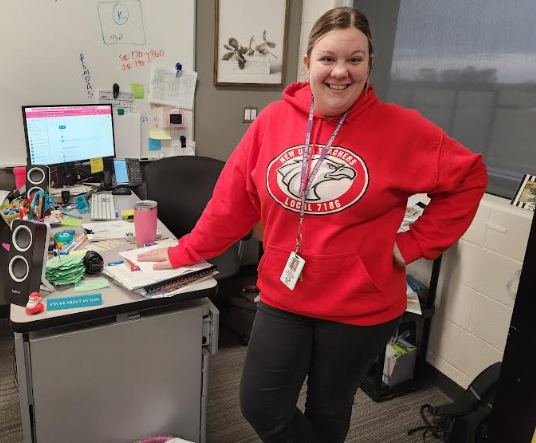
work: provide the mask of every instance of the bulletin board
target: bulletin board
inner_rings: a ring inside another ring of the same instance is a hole
[[[26,105],[50,105],[98,103],[98,90],[111,90],[114,83],[118,84],[121,91],[131,92],[131,85],[143,85],[143,98],[134,99],[134,111],[139,113],[141,136],[140,158],[152,158],[173,155],[183,134],[190,143],[193,132],[193,109],[184,110],[187,127],[172,130],[172,139],[161,141],[162,150],[149,150],[149,137],[151,129],[163,126],[163,108],[151,105],[148,91],[153,67],[174,68],[180,62],[184,70],[194,70],[195,42],[195,0],[133,0],[111,1],[76,0],[6,0],[0,19],[0,40],[3,46],[0,67],[0,166],[26,165],[26,149],[21,106]],[[114,113],[114,123],[122,116]]]

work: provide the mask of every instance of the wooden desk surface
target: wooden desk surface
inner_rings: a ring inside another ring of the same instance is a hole
[[[44,311],[38,314],[32,315],[27,314],[24,307],[12,304],[10,311],[10,324],[13,332],[26,332],[111,316],[139,311],[145,309],[174,305],[182,301],[212,296],[216,291],[217,284],[215,279],[210,279],[185,287],[182,292],[171,297],[164,298],[148,299],[129,291],[112,280],[108,288],[89,291],[74,291],[74,285],[58,286],[55,291],[49,294],[43,292]],[[46,299],[73,296],[79,296],[101,292],[103,302],[100,306],[77,308],[54,311],[46,311]],[[118,247],[100,253],[105,263],[120,259],[119,252],[136,247],[124,240]],[[139,200],[136,194],[128,196],[113,196],[119,212],[123,210],[132,208],[135,202]],[[158,228],[164,238],[175,237],[158,219]],[[102,274],[94,276],[85,275],[83,279],[99,278],[106,277]],[[83,222],[90,222],[89,213],[83,217]],[[61,227],[52,230],[53,233],[67,228]],[[88,248],[87,242],[82,245],[81,249]]]

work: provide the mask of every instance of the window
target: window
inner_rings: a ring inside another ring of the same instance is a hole
[[[387,62],[379,57],[377,67],[391,72],[383,83],[383,99],[408,108],[416,109],[470,149],[484,155],[490,177],[488,192],[508,198],[512,197],[524,173],[536,174],[536,25],[536,2],[532,0],[448,0],[401,0],[398,8],[398,2],[381,2],[384,9],[399,8],[396,20],[396,37],[391,37],[392,61],[390,50],[384,51],[384,56],[390,58]],[[375,45],[380,37],[380,48],[387,45],[381,42],[383,32],[390,33],[385,27],[392,23],[393,11],[382,12],[367,1],[355,1],[355,6],[370,17]],[[376,76],[381,80],[381,72]]]

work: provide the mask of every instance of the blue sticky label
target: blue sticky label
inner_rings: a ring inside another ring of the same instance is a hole
[[[149,138],[149,150],[152,151],[156,151],[161,150],[161,141],[162,140]]]
[[[50,311],[66,309],[80,308],[96,306],[102,305],[102,295],[100,292],[95,294],[91,294],[79,296],[66,297],[50,299],[47,299],[47,310]]]

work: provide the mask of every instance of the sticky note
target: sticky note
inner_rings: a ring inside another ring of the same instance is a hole
[[[150,130],[150,138],[157,140],[171,140],[171,134],[169,129],[163,128],[154,128]]]
[[[65,226],[69,226],[74,227],[81,226],[83,222],[83,220],[79,219],[63,218],[60,224],[60,225]]]
[[[103,159],[101,158],[95,158],[90,160],[91,166],[91,173],[95,173],[102,172],[104,168],[103,161]]]
[[[75,291],[85,291],[102,289],[110,286],[109,281],[105,278],[94,278],[92,279],[83,279],[75,284]]]
[[[130,89],[133,94],[135,99],[139,99],[144,98],[144,86],[141,84],[130,84]]]
[[[157,140],[150,138],[149,139],[149,150],[152,151],[156,151],[161,150],[161,140]]]

